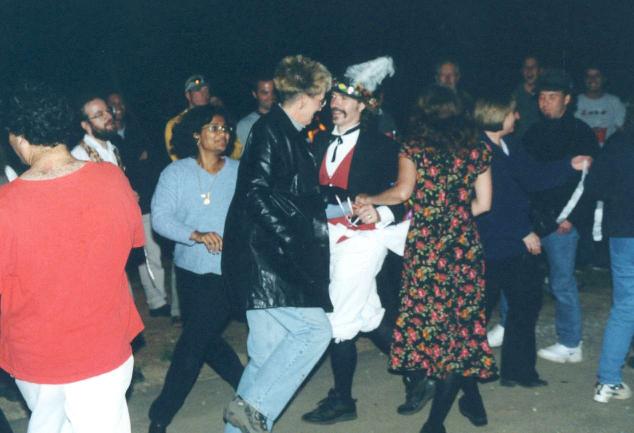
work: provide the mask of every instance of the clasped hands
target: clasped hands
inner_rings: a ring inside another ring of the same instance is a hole
[[[205,245],[209,252],[213,254],[219,254],[222,250],[223,241],[221,236],[214,232],[203,232],[195,231],[191,234],[190,239],[197,243],[201,243]]]
[[[371,202],[370,197],[365,194],[360,194],[356,196],[354,203],[352,207],[353,214],[357,216],[364,224],[369,224],[376,223],[380,222],[380,216],[376,209]]]

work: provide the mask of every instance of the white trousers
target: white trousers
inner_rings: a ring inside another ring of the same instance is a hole
[[[131,433],[131,426],[125,394],[130,384],[133,370],[133,356],[112,371],[90,378],[66,384],[37,384],[16,379],[16,383],[22,394],[31,412],[27,433]]]
[[[145,293],[147,305],[151,309],[159,308],[166,304],[165,273],[161,259],[161,250],[159,245],[154,238],[151,226],[151,213],[142,215],[145,237],[145,249],[146,259],[138,268],[140,279]]]
[[[341,234],[329,223],[330,251],[330,276],[329,295],[334,308],[332,313],[327,314],[330,321],[335,341],[342,341],[352,339],[360,332],[368,332],[378,328],[385,312],[377,293],[376,276],[381,269],[388,250],[382,242],[380,231],[376,230],[359,232],[353,237],[338,243]]]

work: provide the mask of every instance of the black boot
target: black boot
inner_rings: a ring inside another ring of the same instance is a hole
[[[464,395],[459,400],[459,407],[460,413],[468,419],[474,426],[482,426],[487,425],[488,421],[487,416],[480,393],[479,392],[476,380],[473,376],[468,378],[464,379],[463,387]]]
[[[332,388],[326,398],[318,402],[318,407],[312,411],[307,413],[302,416],[302,420],[310,423],[327,425],[343,421],[353,420],[357,418],[356,405],[356,400],[352,399],[344,399]]]
[[[416,372],[407,374],[402,378],[405,385],[406,402],[397,407],[397,413],[403,415],[412,415],[420,411],[431,398],[433,398],[435,387],[435,381],[426,378],[423,372]]]
[[[421,429],[420,433],[445,433],[445,429],[443,424],[452,406],[457,394],[462,387],[464,378],[460,374],[452,373],[444,380],[436,380],[436,388],[431,408],[428,419]]]

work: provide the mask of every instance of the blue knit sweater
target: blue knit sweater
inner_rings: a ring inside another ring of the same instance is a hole
[[[199,274],[213,273],[221,275],[221,254],[211,254],[203,244],[195,243],[189,238],[194,231],[205,232],[215,232],[223,237],[226,215],[235,190],[239,162],[225,157],[225,165],[215,176],[202,169],[194,158],[186,158],[171,163],[161,174],[156,189],[152,198],[151,209],[152,228],[161,235],[176,242],[174,253],[174,264],[183,269]],[[210,203],[205,206],[203,196],[210,191]]]

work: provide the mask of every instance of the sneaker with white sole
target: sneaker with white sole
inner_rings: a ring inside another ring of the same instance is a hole
[[[537,355],[541,358],[550,361],[560,363],[577,363],[583,361],[582,350],[582,343],[580,342],[578,346],[574,348],[570,348],[558,343],[538,350]]]
[[[608,403],[609,399],[614,399],[623,400],[631,398],[632,394],[630,388],[625,383],[617,384],[603,384],[597,383],[595,387],[594,400],[601,403]]]
[[[504,337],[504,333],[505,329],[502,325],[496,324],[491,330],[487,332],[487,339],[490,347],[495,348],[493,347],[498,347],[502,346]]]

